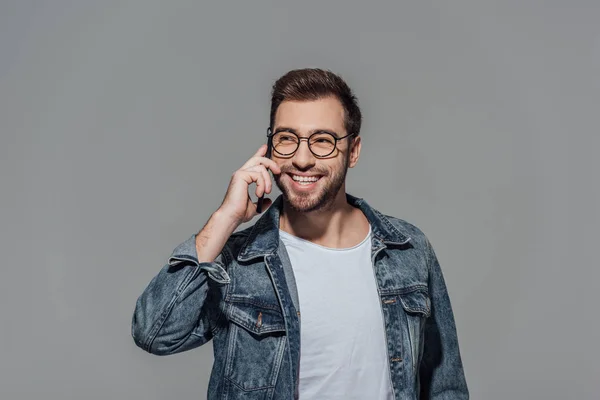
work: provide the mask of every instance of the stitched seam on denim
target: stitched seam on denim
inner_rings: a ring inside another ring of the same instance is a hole
[[[419,284],[420,285],[415,285],[404,288],[394,289],[389,289],[381,290],[381,295],[386,295],[390,296],[397,295],[403,295],[412,293],[420,291],[426,293],[424,294],[428,294],[428,286]]]
[[[270,267],[267,261],[268,256],[264,256],[264,262],[271,280],[275,286],[276,294],[279,303],[282,309],[283,319],[284,323],[285,335],[285,341],[287,344],[289,350],[288,352],[288,359],[290,367],[290,377],[292,383],[296,382],[293,372],[294,368],[294,364],[292,358],[292,350],[291,343],[289,337],[289,322],[285,315],[285,311],[283,307],[283,301],[280,297],[280,288],[278,286]],[[275,255],[273,252],[273,258]],[[298,358],[300,355],[298,353]]]
[[[227,315],[229,320],[238,324],[242,327],[256,334],[261,334],[275,332],[285,330],[285,324],[280,323],[278,324],[272,324],[269,328],[269,326],[262,325],[261,328],[257,328],[255,323],[247,322],[243,317],[238,315],[235,311],[234,303],[235,305],[240,303],[244,304],[249,303],[256,306],[262,306],[267,304],[262,304],[258,305],[254,303],[261,303],[259,302],[254,302],[249,299],[242,302],[238,301],[232,300],[232,296],[228,295],[226,298],[225,302],[227,305]],[[275,308],[267,307],[262,307],[267,310],[271,309],[275,311],[279,311],[279,307]],[[285,321],[283,315],[279,313],[281,316],[283,321]]]
[[[239,389],[245,392],[249,392],[261,390],[274,388],[274,386],[272,385],[257,387],[258,388],[245,389],[238,384],[230,378],[229,377],[225,377],[231,384],[235,386]]]
[[[239,238],[241,241],[241,245],[236,245],[237,250],[237,255],[238,256],[234,256],[232,252],[232,258],[237,259],[237,257],[243,253],[248,244],[248,238],[255,226],[252,226],[239,231],[234,232],[226,243],[231,242],[235,242]]]
[[[417,313],[420,312],[424,314],[426,316],[430,314],[430,307],[426,306],[425,307],[419,306],[412,306],[405,304],[405,303],[402,299],[403,295],[406,295],[414,293],[423,293],[426,297],[426,303],[428,295],[426,291],[420,290],[414,290],[410,292],[402,294],[399,295],[402,306],[406,311]]]
[[[185,288],[193,278],[195,274],[199,269],[196,265],[184,278],[180,284],[177,288],[175,294],[168,305],[163,311],[158,319],[155,323],[154,327],[149,336],[147,343],[147,348],[149,351],[153,343],[169,315],[177,300]]]
[[[263,325],[259,328],[257,328],[255,323],[248,322],[239,317],[235,314],[231,312],[230,318],[233,322],[237,324],[251,332],[260,335],[266,333],[270,333],[280,331],[284,331],[286,327],[282,324],[274,324],[270,326]]]
[[[195,264],[197,265],[199,264],[198,260],[190,256],[184,255],[176,255],[178,256],[173,256],[169,257],[169,263],[170,266],[174,266],[178,264],[183,261],[191,261]],[[170,261],[173,260],[179,261],[179,262],[172,264]]]
[[[432,264],[433,254],[433,248],[429,240],[427,238],[426,241],[426,256],[428,271],[428,275],[432,274],[431,273],[432,267],[431,269]]]
[[[277,305],[270,304],[255,300],[255,299],[243,297],[237,297],[234,295],[229,294],[225,299],[225,302],[232,303],[239,303],[252,305],[266,309],[277,311],[280,311],[280,307]]]
[[[235,358],[233,353],[235,346],[235,337],[239,334],[235,331],[237,331],[238,327],[234,326],[232,331],[230,331],[230,336],[228,342],[228,350],[226,363],[225,368],[225,379],[232,385],[245,392],[249,392],[266,389],[274,389],[274,384],[263,386],[256,388],[249,389],[245,389],[238,384],[234,381],[230,377],[233,371],[233,359]],[[282,345],[285,343],[282,339]]]
[[[226,330],[228,321],[227,320],[227,316],[224,310],[228,305],[222,300],[224,299],[219,299],[217,307],[218,307],[218,312],[214,322],[214,325],[211,330],[213,335],[214,336],[222,330]]]
[[[391,384],[391,390],[394,397],[398,394],[398,390],[394,387],[394,374],[393,367],[391,363],[390,358],[393,353],[393,349],[391,345],[391,335],[388,334],[388,321],[392,326],[394,321],[389,321],[389,316],[386,320],[386,313],[383,307],[379,304],[382,320],[383,318],[383,326],[385,347],[386,355],[386,363],[389,377]],[[381,296],[381,289],[380,291],[377,275],[375,268],[376,261],[375,260],[378,254],[384,250],[385,246],[372,250],[371,259],[371,264],[373,276],[377,284],[377,288],[379,296]]]
[[[417,312],[418,313],[419,311],[423,313],[424,314],[428,314],[429,312],[429,310],[425,308],[417,307],[405,307],[403,308],[407,311],[413,312]]]
[[[423,314],[427,315],[430,313],[430,309],[421,307],[419,306],[410,306],[406,305],[401,301],[403,307],[405,311],[416,313],[422,312]]]
[[[259,220],[253,227],[246,240],[240,253],[241,254],[244,261],[248,261],[249,260],[245,259],[244,253],[245,254],[250,243],[252,243],[255,239],[258,234],[262,229],[262,225],[266,224],[266,220]]]
[[[223,259],[223,263],[217,263],[228,273],[228,267],[232,261],[232,255],[227,242],[223,246],[222,252],[221,250],[221,255]],[[218,307],[218,313],[213,322],[215,326],[211,330],[213,335],[220,330],[218,323],[224,316],[224,313],[222,307]],[[230,284],[232,280],[230,275]],[[228,290],[229,286],[228,284],[226,291]],[[221,303],[221,300],[218,301]]]
[[[235,346],[235,339],[237,335],[236,329],[240,329],[235,325],[228,328],[227,347],[227,352],[225,355],[225,361],[224,376],[226,380],[232,382],[228,378],[229,375],[232,374],[234,360],[235,356],[233,353]]]
[[[374,210],[376,214],[380,219],[387,227],[398,235],[404,238],[404,241],[396,244],[404,244],[411,240],[411,237],[406,235],[401,232],[390,222],[388,218],[379,211],[375,209]]]
[[[280,339],[280,345],[276,355],[275,363],[273,367],[274,368],[272,373],[273,375],[271,378],[271,384],[272,384],[274,388],[276,385],[280,370],[285,348],[285,345],[286,341],[282,339],[281,341]]]
[[[199,266],[195,266],[184,278],[177,288],[175,294],[168,305],[163,311],[155,323],[147,341],[146,346],[147,351],[150,351],[152,345],[157,336],[169,315],[177,300],[185,288],[194,277],[199,270]]]
[[[414,325],[415,323],[414,318],[409,319],[407,318],[408,331],[410,344],[411,354],[411,360],[412,374],[415,375],[417,351],[416,348],[415,329]]]

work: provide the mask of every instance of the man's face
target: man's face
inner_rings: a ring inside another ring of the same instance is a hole
[[[337,146],[333,153],[325,157],[315,157],[308,148],[307,141],[302,140],[297,151],[292,156],[282,156],[273,151],[272,158],[281,168],[282,173],[275,176],[275,182],[289,205],[293,210],[301,212],[308,212],[322,209],[333,204],[337,195],[344,184],[348,166],[352,167],[357,163],[360,146],[360,138],[355,139],[356,143],[352,146],[353,137],[348,137],[337,142]],[[344,110],[338,99],[332,97],[328,97],[314,101],[283,101],[276,111],[273,133],[284,129],[295,132],[300,138],[308,138],[314,131],[327,131],[332,133],[337,137],[347,136],[344,124]]]

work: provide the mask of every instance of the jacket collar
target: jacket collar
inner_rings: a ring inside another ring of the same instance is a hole
[[[251,229],[250,233],[242,247],[237,257],[238,261],[248,261],[255,258],[262,257],[277,251],[279,244],[279,220],[283,204],[283,198],[280,194],[266,212],[261,216]],[[349,204],[360,209],[365,215],[371,226],[373,237],[385,244],[398,245],[404,244],[412,239],[407,234],[402,232],[392,224],[389,218],[370,206],[364,199],[356,197],[346,193],[346,197]]]

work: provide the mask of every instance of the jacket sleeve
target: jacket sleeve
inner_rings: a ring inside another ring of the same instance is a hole
[[[169,258],[168,262],[150,282],[141,295],[137,299],[132,319],[131,334],[137,346],[150,353],[157,355],[167,355],[181,352],[195,348],[204,344],[212,338],[215,316],[219,309],[218,290],[213,289],[219,285],[230,283],[230,278],[226,271],[227,245],[214,262],[198,262],[194,235],[176,247]]]
[[[460,354],[456,327],[450,300],[440,265],[430,242],[427,239],[427,254],[429,270],[429,289],[431,301],[431,316],[426,320],[424,332],[424,347],[422,360],[419,371],[421,399],[442,400],[461,400],[468,399],[469,395]]]

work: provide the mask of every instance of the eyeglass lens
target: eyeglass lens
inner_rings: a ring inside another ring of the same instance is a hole
[[[336,140],[334,136],[328,133],[323,132],[314,134],[309,137],[308,144],[311,151],[318,156],[326,156],[330,154],[334,151],[336,144]],[[300,139],[295,134],[283,131],[276,133],[273,137],[273,149],[278,153],[282,155],[291,155],[299,148]]]

